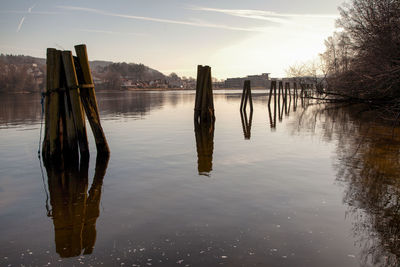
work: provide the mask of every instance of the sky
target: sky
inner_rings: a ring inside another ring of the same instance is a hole
[[[90,60],[107,60],[115,62],[141,63],[158,70],[167,75],[174,72],[181,76],[196,77],[197,65],[208,65],[212,67],[212,75],[219,79],[266,73],[271,73],[271,77],[284,77],[289,66],[314,59],[324,50],[324,40],[333,33],[338,13],[337,7],[341,5],[344,0],[212,0],[197,1],[193,0],[67,0],[0,0],[0,53],[29,55],[39,57],[45,57],[46,49],[52,47],[64,50],[73,50],[74,45],[86,43]]]

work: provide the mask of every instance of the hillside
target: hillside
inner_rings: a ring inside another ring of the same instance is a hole
[[[119,89],[126,84],[127,80],[132,87],[154,84],[158,83],[162,80],[163,85],[167,87],[171,82],[182,81],[176,75],[166,76],[159,71],[151,68],[142,64],[130,63],[115,63],[108,61],[95,60],[90,62],[91,69],[96,83],[100,88],[115,89]],[[43,90],[45,85],[46,59],[22,55],[8,55],[0,54],[0,92],[34,92]]]

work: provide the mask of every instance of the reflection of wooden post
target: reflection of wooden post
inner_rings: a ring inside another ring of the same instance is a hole
[[[271,129],[277,128],[276,127],[276,105],[274,105],[274,113],[272,116],[271,108],[269,104],[268,106],[268,110],[270,122],[270,125]]]
[[[297,88],[297,84],[295,81],[293,85],[294,91],[294,97],[297,98],[298,96]]]
[[[206,122],[210,123],[215,121],[214,108],[212,87],[211,74],[211,68],[208,66],[204,66],[199,65],[198,68],[196,90],[195,109],[194,116],[194,120],[201,123]]]
[[[100,215],[100,211],[101,191],[103,183],[103,179],[105,175],[108,164],[109,158],[108,154],[98,154],[96,159],[96,163],[95,172],[93,180],[91,187],[89,191],[89,195],[87,199],[85,219],[85,226],[82,234],[84,254],[91,254],[95,245],[97,233],[96,228],[96,221]]]
[[[86,46],[84,45],[79,45],[74,47],[75,48],[79,64],[78,63],[77,69],[78,79],[80,84],[80,97],[93,133],[96,143],[97,151],[103,153],[110,153],[109,149],[102,127],[100,123],[100,118],[97,103],[93,82],[92,76],[90,70]]]
[[[247,116],[246,109],[242,109],[244,110],[240,110],[242,126],[244,137],[245,139],[250,140],[251,134],[251,129],[253,113],[253,110],[250,110],[250,112],[249,119]]]
[[[75,66],[73,58],[71,51],[63,51],[62,55],[64,67],[69,94],[71,101],[72,113],[73,115],[78,138],[79,148],[82,157],[89,157],[89,152],[85,121],[82,106],[80,98],[80,93],[77,75],[76,76]]]
[[[204,175],[208,176],[212,169],[212,162],[214,143],[213,144],[214,138],[214,123],[199,123],[195,122],[195,134],[197,151],[198,161],[198,172],[200,175]]]
[[[96,239],[96,221],[100,214],[100,210],[101,190],[109,158],[98,154],[93,181],[88,195],[88,159],[82,159],[79,169],[79,163],[77,160],[75,163],[60,169],[55,166],[46,167],[48,178],[48,184],[50,195],[50,201],[52,208],[52,212],[49,216],[53,218],[56,252],[63,258],[74,257],[82,254],[91,254],[95,245]]]
[[[45,160],[52,158],[59,155],[61,149],[60,136],[60,116],[59,107],[60,97],[59,93],[61,85],[60,83],[61,77],[60,78],[61,70],[61,52],[49,47],[47,50],[47,74],[45,106],[45,125],[44,138],[42,148],[42,153]]]
[[[251,87],[250,80],[246,80],[244,83],[242,96],[241,101],[240,110],[246,110],[247,104],[248,100],[249,101],[250,107],[251,112],[253,109],[253,105],[251,91]]]

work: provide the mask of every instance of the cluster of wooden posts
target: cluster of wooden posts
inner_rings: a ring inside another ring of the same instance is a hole
[[[85,45],[75,45],[76,56],[73,56],[71,51],[62,51],[51,48],[47,49],[47,83],[45,95],[45,127],[44,138],[42,148],[42,153],[44,162],[57,161],[65,157],[70,157],[79,158],[79,151],[81,158],[89,157],[89,151],[85,121],[85,113],[90,124],[95,140],[98,153],[109,155],[109,149],[101,124],[93,82],[89,64],[87,50]]]
[[[312,96],[312,90],[314,86],[313,84],[293,83],[293,88],[289,82],[285,82],[285,84],[281,81],[271,81],[271,86],[269,94],[268,107],[269,116],[270,120],[271,128],[276,128],[276,118],[277,112],[279,121],[282,121],[283,117],[283,114],[289,115],[291,105],[292,97],[293,95],[293,110],[296,111],[297,107],[297,99],[300,98],[302,106],[304,105],[304,99]],[[273,113],[271,110],[271,104],[272,100],[274,101],[273,108]],[[282,101],[280,100],[282,95]],[[276,91],[278,87],[278,92]]]

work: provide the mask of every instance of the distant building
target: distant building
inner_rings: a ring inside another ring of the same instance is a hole
[[[260,75],[248,75],[247,77],[239,78],[228,78],[225,82],[225,87],[228,88],[242,88],[245,80],[250,80],[252,88],[253,87],[259,87],[266,88],[269,84],[269,73],[264,73]]]

